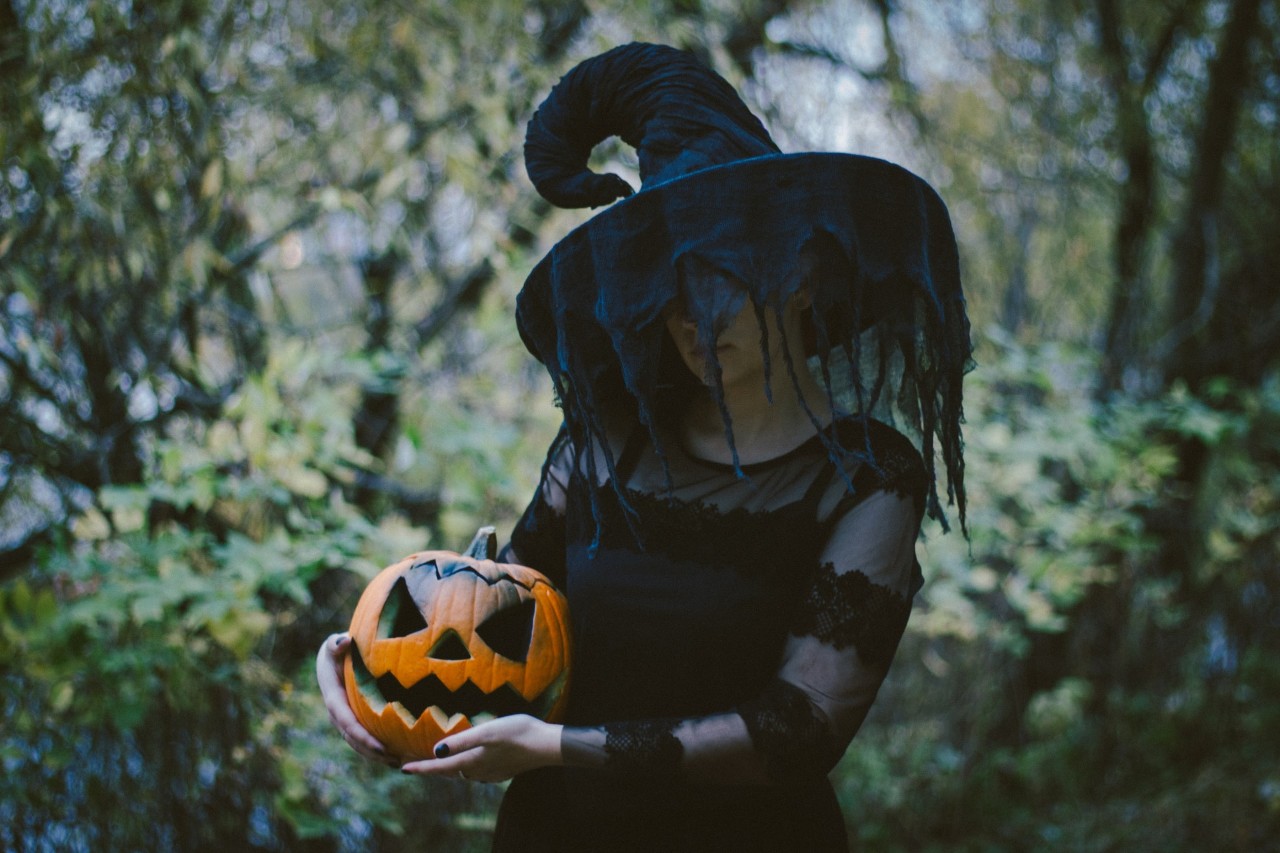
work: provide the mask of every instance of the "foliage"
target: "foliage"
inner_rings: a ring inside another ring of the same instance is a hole
[[[390,515],[375,525],[342,497],[357,470],[378,464],[354,443],[350,414],[371,366],[357,359],[337,362],[294,343],[273,351],[262,374],[243,383],[217,421],[177,423],[154,445],[142,485],[105,487],[72,527],[73,541],[47,552],[35,572],[0,589],[0,655],[8,724],[4,743],[3,847],[18,848],[37,836],[74,848],[127,847],[161,826],[160,846],[185,850],[236,837],[265,848],[326,834],[366,842],[375,830],[403,831],[408,800],[424,796],[423,786],[358,767],[333,735],[313,692],[310,665],[317,638],[344,626],[353,597],[383,564],[431,542],[432,534]]]
[[[1280,523],[1279,386],[1246,392],[1223,385],[1215,399],[1200,401],[1181,388],[1153,401],[1096,404],[1086,386],[1097,359],[1050,345],[1030,351],[1003,339],[970,384],[967,455],[972,496],[972,543],[933,537],[921,549],[927,578],[923,607],[914,615],[896,668],[840,771],[843,805],[856,835],[877,849],[1002,850],[1064,849],[1077,850],[1265,849],[1280,829],[1273,756],[1280,745],[1276,727],[1280,597]],[[1161,546],[1149,516],[1161,510],[1178,462],[1178,445],[1189,436],[1203,443],[1216,473],[1198,496],[1199,540],[1214,543],[1197,555],[1195,578],[1180,578],[1151,560]]]

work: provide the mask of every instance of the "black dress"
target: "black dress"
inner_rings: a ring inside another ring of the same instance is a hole
[[[922,460],[907,438],[881,422],[844,417],[829,432],[846,451],[838,466],[818,436],[779,458],[741,468],[698,459],[682,451],[673,436],[662,437],[660,457],[640,429],[622,444],[614,472],[627,507],[608,481],[592,491],[585,462],[562,433],[551,448],[540,488],[513,533],[510,557],[545,572],[568,596],[575,654],[563,747],[568,766],[525,773],[511,782],[500,811],[493,849],[500,851],[579,850],[814,851],[847,849],[846,830],[827,776],[858,729],[885,675],[922,579],[914,549],[928,484]]]

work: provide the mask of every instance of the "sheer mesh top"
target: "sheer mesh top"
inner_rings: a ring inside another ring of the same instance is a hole
[[[506,558],[532,566],[550,577],[569,599],[574,641],[574,665],[563,751],[569,767],[591,768],[582,794],[607,812],[611,784],[628,798],[627,814],[635,814],[636,799],[687,798],[681,786],[761,786],[773,789],[821,784],[854,735],[876,695],[905,626],[912,597],[922,582],[914,550],[927,488],[925,467],[909,440],[882,422],[849,417],[834,422],[827,435],[849,451],[837,467],[818,435],[779,458],[735,468],[684,453],[675,436],[659,435],[663,456],[654,451],[643,428],[617,442],[613,484],[589,482],[592,468],[562,432],[552,445],[537,494],[515,529]]]

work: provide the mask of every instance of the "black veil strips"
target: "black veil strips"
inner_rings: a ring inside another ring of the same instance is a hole
[[[876,404],[892,403],[896,422],[915,433],[932,481],[927,513],[948,526],[936,486],[935,454],[940,455],[947,478],[946,493],[964,527],[961,382],[970,365],[971,348],[955,240],[945,205],[926,182],[899,166],[878,159],[846,154],[765,155],[713,167],[653,186],[614,205],[566,236],[532,271],[518,299],[517,322],[524,344],[549,370],[575,447],[599,450],[613,483],[613,454],[605,438],[604,411],[629,405],[654,437],[663,389],[664,307],[678,298],[703,329],[711,310],[682,279],[682,269],[711,268],[744,286],[762,322],[765,310],[778,311],[799,289],[808,287],[813,305],[810,350],[830,400],[848,400],[865,419]],[[869,448],[841,448],[825,435],[833,461],[843,452],[869,456]],[[793,382],[800,365],[769,366],[775,382],[785,375]],[[595,451],[586,456],[593,483],[599,483]],[[726,436],[732,449],[732,425],[726,418]]]

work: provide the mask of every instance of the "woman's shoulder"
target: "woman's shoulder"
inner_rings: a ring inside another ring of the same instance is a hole
[[[929,472],[920,451],[910,438],[889,424],[875,418],[847,415],[834,421],[829,432],[843,475],[845,490],[849,498],[862,499],[875,492],[886,491],[911,498],[922,510],[927,490]]]

